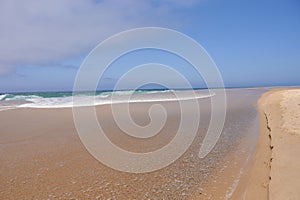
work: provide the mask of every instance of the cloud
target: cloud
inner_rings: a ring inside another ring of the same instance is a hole
[[[48,65],[86,53],[91,50],[94,46],[107,37],[122,30],[136,27],[147,26],[162,26],[168,24],[173,7],[184,6],[189,6],[195,3],[195,0],[182,1],[178,0],[173,1],[169,0],[158,1],[154,0],[102,0],[98,1],[86,0],[63,0],[41,1],[29,0],[25,1],[9,0],[1,0],[0,5],[0,63],[8,63],[0,68],[0,74],[5,74],[11,72],[15,66],[26,65]]]

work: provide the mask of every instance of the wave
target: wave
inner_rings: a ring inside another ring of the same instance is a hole
[[[180,91],[166,90],[151,90],[149,91],[119,91],[97,92],[95,96],[94,93],[80,93],[76,94],[68,93],[57,93],[49,94],[51,93],[23,94],[6,94],[0,95],[0,111],[11,109],[20,108],[64,108],[90,106],[120,103],[154,102],[173,101],[206,98],[210,97],[215,94],[210,94],[207,90],[205,93],[202,89],[200,93],[200,91],[196,90],[195,91],[187,90]],[[176,97],[173,92],[180,95]]]
[[[0,95],[0,101],[4,99],[5,99],[8,94],[4,94]]]
[[[44,98],[36,95],[19,95],[7,94],[0,100],[9,101],[24,101],[32,99]]]

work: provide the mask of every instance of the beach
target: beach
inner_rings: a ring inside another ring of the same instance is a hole
[[[35,108],[19,108],[0,112],[1,130],[0,139],[1,165],[1,178],[0,195],[2,199],[31,198],[45,199],[66,198],[131,199],[163,198],[202,199],[230,198],[237,188],[238,182],[242,181],[251,157],[255,151],[256,140],[258,136],[256,102],[264,90],[232,89],[227,91],[227,115],[223,132],[214,149],[203,160],[198,157],[199,149],[206,132],[210,118],[210,98],[199,99],[200,110],[190,110],[190,112],[201,112],[201,118],[196,138],[189,149],[176,161],[163,169],[143,174],[135,174],[116,171],[104,165],[89,154],[81,142],[77,134],[72,117],[72,110],[68,108],[47,109]],[[165,126],[156,136],[143,140],[126,135],[119,129],[113,120],[110,105],[101,105],[96,107],[98,119],[111,141],[123,149],[134,152],[145,152],[160,148],[169,142],[177,131],[180,118],[180,111],[177,102],[160,102],[169,114]],[[130,111],[134,120],[141,125],[149,123],[148,109],[153,103],[133,103]],[[257,131],[253,135],[253,129]]]
[[[227,89],[227,113],[224,128],[220,138],[212,151],[204,158],[200,159],[198,155],[200,147],[208,127],[210,116],[210,98],[199,99],[199,110],[192,110],[188,112],[201,112],[201,118],[197,135],[189,149],[177,160],[165,168],[152,172],[140,174],[120,172],[113,169],[96,160],[85,148],[81,142],[75,128],[71,108],[22,108],[0,111],[0,118],[0,162],[1,181],[0,194],[1,199],[25,199],[29,198],[42,199],[134,199],[258,199],[282,199],[283,195],[297,194],[296,190],[299,179],[291,179],[290,176],[297,177],[295,169],[299,169],[299,165],[295,161],[294,154],[300,152],[295,148],[286,148],[298,144],[297,125],[289,121],[291,114],[285,115],[285,128],[289,133],[282,139],[276,136],[276,125],[280,128],[281,124],[276,121],[277,114],[272,112],[281,98],[273,91],[260,96],[268,90],[264,88],[256,89]],[[168,117],[165,125],[159,133],[153,137],[145,139],[135,138],[125,134],[119,129],[113,119],[111,107],[107,105],[96,105],[96,111],[99,122],[110,140],[119,147],[134,152],[148,152],[162,147],[172,139],[177,130],[180,119],[180,110],[177,101],[167,102],[159,102],[165,107]],[[146,103],[131,103],[130,112],[136,123],[142,126],[148,124],[150,119],[147,113],[153,102]],[[281,163],[290,163],[286,174],[281,171],[288,166]],[[282,179],[289,182],[284,190],[282,184]],[[282,105],[289,107],[288,98]],[[289,145],[282,150],[282,142]],[[275,102],[270,104],[269,95]],[[265,134],[271,129],[271,141],[269,134]],[[280,97],[284,91],[279,90]],[[286,129],[293,126],[292,130]],[[284,96],[294,96],[290,94]]]
[[[300,89],[282,88],[272,89],[258,88],[256,89],[227,89],[227,110],[226,119],[223,131],[214,149],[204,158],[200,159],[198,155],[200,147],[208,127],[210,116],[210,98],[202,98],[198,100],[201,117],[197,134],[190,148],[176,161],[163,169],[147,173],[128,173],[117,171],[101,163],[90,154],[81,142],[74,124],[72,108],[22,108],[0,111],[0,167],[1,179],[0,194],[1,199],[110,199],[162,199],[277,199],[299,199],[300,176],[298,172],[300,164],[296,158],[300,151],[299,144],[300,140],[299,131]],[[145,139],[131,137],[119,129],[114,119],[110,105],[96,105],[96,111],[98,120],[110,140],[118,146],[132,152],[149,152],[163,147],[175,136],[180,120],[180,114],[179,103],[175,101],[164,101],[159,104],[165,107],[168,117],[164,126],[158,134],[152,137]],[[148,111],[151,106],[158,102],[134,103],[130,104],[130,112],[134,121],[141,126],[147,125],[150,121]],[[118,104],[116,108],[122,108],[123,104]],[[187,112],[196,112],[192,108]]]
[[[276,1],[136,0],[84,0],[34,1],[0,0],[0,200],[30,199],[41,200],[83,200],[87,199],[110,200],[300,200],[300,61],[299,57],[300,43],[300,0]]]
[[[300,194],[299,190],[300,186],[300,176],[298,172],[300,168],[300,163],[298,158],[300,153],[300,145],[299,147],[300,138],[299,134],[300,128],[300,103],[300,92],[299,88],[281,88],[277,89],[274,89],[264,94],[259,101],[260,127],[261,132],[259,137],[257,151],[255,158],[255,162],[252,170],[249,183],[246,194],[247,199],[300,199]]]

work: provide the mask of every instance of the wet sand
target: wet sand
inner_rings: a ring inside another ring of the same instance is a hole
[[[245,186],[244,181],[247,176],[248,169],[252,162],[258,135],[256,102],[264,90],[231,89],[227,91],[228,105],[225,126],[222,134],[216,146],[205,158],[201,159],[198,156],[199,149],[206,132],[210,117],[210,102],[208,98],[199,100],[200,110],[193,110],[189,112],[201,112],[200,125],[194,142],[185,154],[172,164],[158,171],[142,174],[133,174],[116,171],[104,165],[92,157],[81,143],[74,126],[71,109],[20,109],[0,111],[0,199],[73,199],[199,199],[238,199],[240,194],[244,194]],[[180,111],[177,102],[163,102],[168,113],[168,117],[165,127],[154,137],[142,140],[130,137],[122,132],[113,121],[110,106],[105,105],[96,107],[98,119],[111,141],[120,147],[132,152],[145,152],[160,148],[169,142],[176,133],[180,119]],[[133,118],[138,124],[143,125],[149,123],[148,108],[153,104],[149,103],[133,103],[130,109]]]
[[[246,199],[273,199],[277,200],[285,199],[289,199],[293,200],[300,199],[300,175],[299,171],[300,167],[300,162],[299,158],[300,150],[300,88],[288,88],[286,89],[274,89],[263,95],[259,102],[260,126],[261,131],[258,142],[257,152],[255,158],[255,163],[250,176],[249,186],[247,186]]]

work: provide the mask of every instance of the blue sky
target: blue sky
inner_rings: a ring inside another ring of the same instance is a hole
[[[31,0],[22,2],[13,0],[3,0],[0,4],[0,92],[33,91],[53,91],[72,90],[74,79],[81,63],[85,57],[97,44],[113,34],[132,28],[148,26],[157,26],[175,29],[193,38],[205,48],[218,66],[226,86],[258,86],[281,85],[300,85],[300,4],[298,0],[265,1],[253,0],[249,1],[239,0],[189,0],[185,1],[175,0],[104,0],[100,1],[74,0],[59,0],[38,2]],[[112,65],[106,76],[107,82],[101,87],[110,88],[115,80],[122,74],[121,65],[128,69],[134,65],[150,62],[157,62],[171,65],[186,76],[196,88],[204,85],[202,79],[194,73],[192,67],[172,55],[162,52],[149,50],[134,53],[118,60],[119,64]]]

